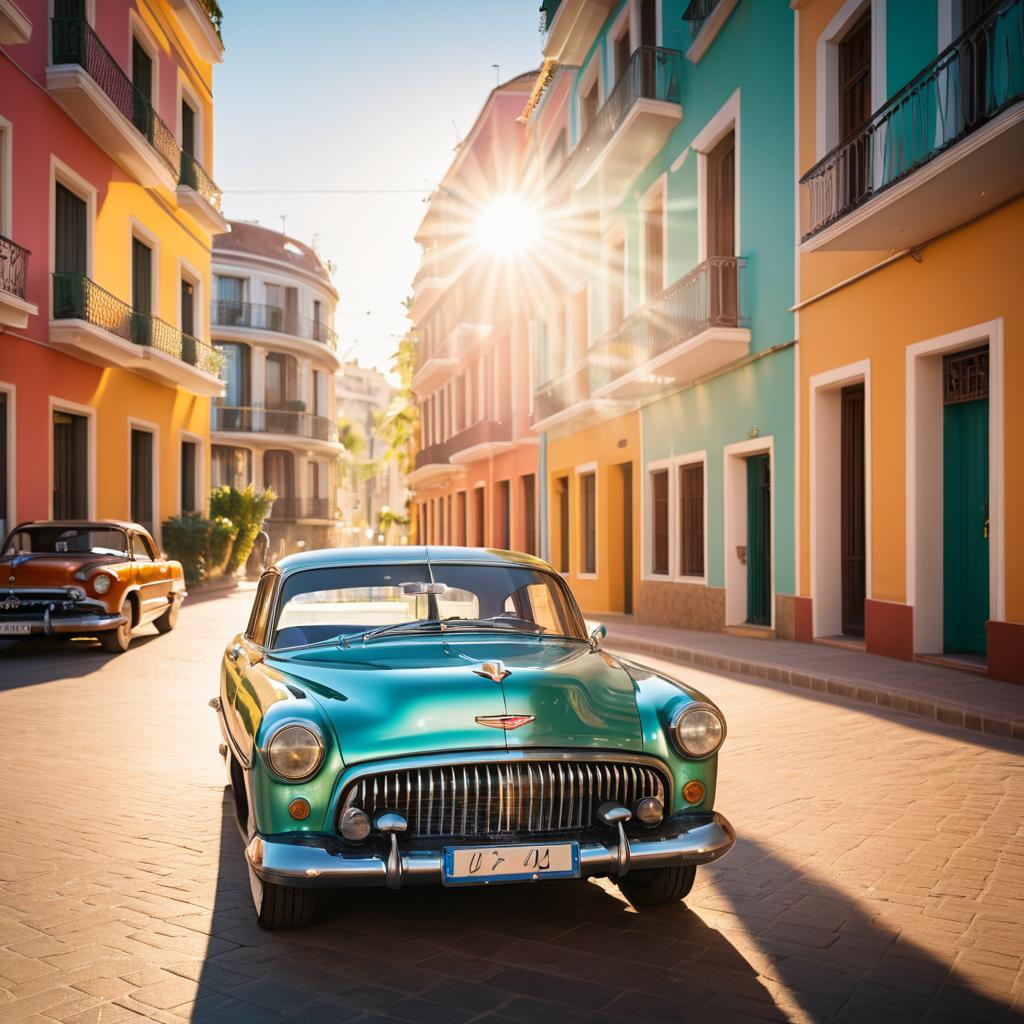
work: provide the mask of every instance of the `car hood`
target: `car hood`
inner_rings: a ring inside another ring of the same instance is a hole
[[[40,554],[11,555],[0,559],[3,585],[13,587],[81,585],[81,580],[76,578],[77,573],[84,574],[101,566],[112,566],[122,564],[125,559],[114,556],[89,554],[85,555]]]
[[[642,734],[632,679],[614,659],[581,643],[549,639],[454,636],[374,641],[364,646],[316,648],[268,656],[266,668],[280,672],[317,699],[334,727],[345,763],[455,750],[533,747],[568,748],[642,749]],[[478,716],[531,715],[534,720],[510,732],[477,723]],[[476,673],[483,662],[500,660],[509,674],[500,683]]]

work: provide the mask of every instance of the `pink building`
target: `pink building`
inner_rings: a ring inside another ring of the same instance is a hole
[[[530,379],[526,287],[522,263],[489,251],[479,229],[496,208],[516,200],[522,187],[525,163],[524,132],[519,118],[536,80],[535,71],[495,87],[432,199],[416,237],[424,251],[410,314],[419,338],[418,361],[413,383],[420,411],[420,448],[407,483],[413,491],[413,514],[418,538],[424,542],[538,551],[538,439],[530,430]]]

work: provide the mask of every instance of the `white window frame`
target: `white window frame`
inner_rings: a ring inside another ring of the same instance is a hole
[[[704,262],[708,257],[708,186],[707,157],[729,132],[733,132],[735,144],[734,189],[734,221],[735,229],[734,250],[738,257],[742,253],[741,214],[742,205],[741,172],[742,160],[740,120],[741,93],[738,87],[725,103],[711,118],[693,140],[691,147],[697,155],[698,209],[698,262]]]
[[[583,580],[597,580],[600,576],[602,565],[600,534],[601,521],[600,510],[601,488],[599,465],[597,460],[573,467],[577,497],[576,514],[578,518],[579,539],[576,552],[576,561],[579,571],[575,573],[575,578]],[[585,563],[585,538],[583,528],[583,492],[581,478],[592,473],[596,482],[594,492],[595,547],[594,572],[583,572],[582,567]],[[570,533],[572,530],[572,504],[570,495]],[[573,553],[570,547],[570,560]]]
[[[199,513],[205,511],[206,501],[204,497],[205,489],[203,485],[205,466],[205,439],[200,435],[188,431],[180,430],[178,454],[179,467],[177,486],[177,499],[176,506],[180,513],[186,511],[183,507],[183,497],[181,485],[182,468],[181,464],[182,452],[182,444],[186,442],[192,443],[196,445],[195,477],[194,484]]]
[[[86,203],[86,275],[90,280],[94,280],[94,250],[97,196],[97,190],[93,185],[58,158],[51,153],[50,164],[49,228],[48,235],[48,271],[51,275],[55,270],[56,185],[60,184],[76,195]],[[51,320],[53,316],[53,288],[48,288],[48,300]]]
[[[664,291],[668,284],[668,237],[667,198],[667,173],[662,173],[638,201],[641,231],[639,261],[641,305],[648,303],[657,296],[647,294],[647,254],[648,250],[646,234],[647,226],[651,220],[651,212],[660,201],[660,216],[662,233],[661,244],[661,279],[658,294]]]
[[[54,479],[53,420],[54,412],[62,412],[85,417],[87,421],[87,451],[86,455],[87,499],[87,519],[96,520],[96,497],[97,461],[95,457],[96,449],[96,408],[49,394],[48,399],[47,434],[48,458],[48,494],[47,503],[49,520],[54,518],[53,501]]]
[[[839,108],[839,46],[857,19],[870,7],[871,11],[871,110],[876,111],[885,103],[887,96],[886,65],[886,0],[847,0],[818,37],[816,43],[816,110],[816,160],[820,160],[840,143]]]

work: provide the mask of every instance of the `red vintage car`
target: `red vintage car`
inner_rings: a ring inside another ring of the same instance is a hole
[[[133,628],[151,621],[162,634],[174,628],[186,591],[182,564],[161,554],[149,533],[138,524],[113,520],[79,521],[34,521],[16,526],[5,539],[0,557],[0,638],[26,637],[34,634],[96,636],[105,650],[116,654],[128,649]]]

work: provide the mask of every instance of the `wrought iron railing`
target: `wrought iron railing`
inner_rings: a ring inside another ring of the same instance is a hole
[[[30,251],[0,234],[0,290],[24,300],[26,296],[26,284]]]
[[[589,368],[586,362],[582,362],[561,373],[535,388],[532,420],[534,424],[566,411],[589,398],[590,392]]]
[[[328,442],[338,442],[338,430],[336,422],[328,418],[296,409],[283,409],[252,406],[233,406],[215,403],[213,407],[213,430],[229,432],[280,434]]]
[[[540,14],[540,31],[543,33],[550,29],[562,0],[542,0],[539,8]]]
[[[205,169],[194,156],[181,149],[179,184],[192,188],[217,210],[221,210],[222,192]]]
[[[54,64],[80,64],[123,115],[142,133],[149,143],[175,174],[179,172],[179,147],[172,132],[156,112],[150,100],[135,86],[103,44],[84,18],[52,18],[52,52]]]
[[[218,36],[221,37],[221,33],[223,14],[217,0],[199,0]]]
[[[334,504],[330,498],[312,497],[277,497],[274,502],[268,518],[273,521],[293,521],[301,519],[337,519],[337,512]]]
[[[53,319],[80,319],[137,345],[153,348],[210,374],[217,375],[223,366],[223,354],[195,337],[151,314],[137,311],[84,275],[67,273],[53,273]]]
[[[802,179],[805,241],[962,141],[1012,105],[1024,99],[1024,0],[1005,0],[972,25],[921,72],[874,113],[868,121],[822,159]]]
[[[680,74],[682,54],[675,50],[641,45],[634,51],[627,65],[591,124],[586,129],[571,156],[575,166],[585,166],[602,151],[639,99],[646,99],[674,103],[680,103]]]
[[[462,430],[443,441],[432,444],[423,448],[416,454],[415,461],[416,469],[426,465],[449,463],[453,455],[484,443],[507,441],[512,440],[511,419],[507,413],[503,413],[496,419],[483,419]]]
[[[330,326],[290,310],[276,306],[245,302],[214,300],[211,311],[211,320],[214,325],[266,330],[320,342],[333,351],[337,345],[336,333]]]
[[[699,31],[705,21],[713,12],[721,0],[691,0],[682,16],[683,20],[689,22],[694,35]]]
[[[590,347],[590,384],[593,391],[604,386],[711,327],[745,327],[749,322],[745,292],[745,259],[732,257],[712,257],[700,264],[656,298],[634,312],[595,341]]]

